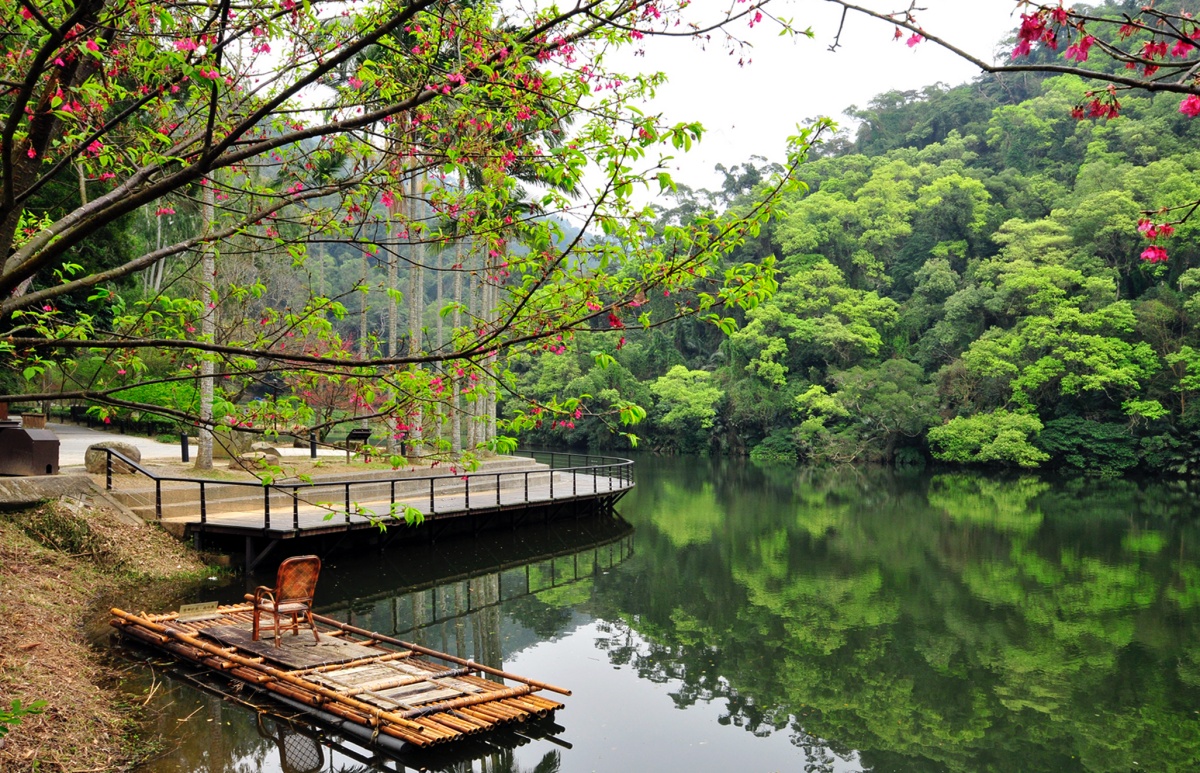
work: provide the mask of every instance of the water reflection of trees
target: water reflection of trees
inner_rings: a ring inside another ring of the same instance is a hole
[[[633,566],[600,590],[613,628],[599,644],[614,663],[627,664],[648,680],[677,682],[676,705],[724,700],[727,722],[759,734],[788,729],[797,745],[861,750],[863,764],[883,770],[1072,770],[1185,769],[1200,757],[1200,732],[1193,714],[1200,690],[1200,570],[1188,553],[1196,496],[1184,487],[1123,481],[1050,482],[1031,478],[995,479],[964,475],[899,478],[882,471],[836,471],[770,479],[741,469],[733,482],[695,470],[640,478],[636,501],[639,550]],[[719,539],[697,539],[699,532],[719,532]]]

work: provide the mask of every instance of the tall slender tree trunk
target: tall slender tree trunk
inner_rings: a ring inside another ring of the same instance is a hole
[[[399,235],[395,233],[393,247],[388,257],[387,279],[388,297],[388,306],[387,310],[388,320],[387,349],[388,357],[396,357],[399,353],[399,319],[399,308],[396,296],[399,289],[398,282],[398,271],[400,240]],[[405,197],[401,195],[393,200],[389,206],[388,229],[398,227],[405,209],[403,202]],[[393,423],[387,434],[387,448],[390,455],[396,453],[396,429]],[[394,405],[396,398],[396,391],[392,387],[389,391],[389,402]]]
[[[441,355],[444,345],[444,326],[442,313],[444,301],[444,286],[445,248],[439,245],[437,249],[436,262],[434,268],[436,277],[435,290],[435,317],[436,321],[435,348]],[[443,400],[435,395],[434,412],[434,424],[439,450],[445,447],[446,425],[446,408]],[[436,366],[444,386],[448,375],[443,361],[442,365]]]
[[[209,470],[213,468],[213,420],[215,364],[207,354],[201,359],[200,366],[198,448],[194,469]],[[201,320],[201,341],[215,343],[216,327],[216,281],[215,246],[207,242],[203,247],[200,284],[200,295],[204,305]],[[202,217],[205,234],[210,234],[215,228],[215,193],[212,180],[203,180]]]
[[[360,360],[365,360],[367,356],[368,313],[369,307],[368,301],[370,286],[368,281],[369,273],[369,258],[365,249],[361,254],[362,283],[365,289],[360,296],[360,311],[358,352]],[[367,429],[369,424],[365,414],[360,421],[360,428]],[[356,402],[356,412],[359,407]]]
[[[456,455],[461,454],[463,450],[461,396],[462,381],[455,373],[451,373],[449,379],[451,395],[450,412],[451,452]],[[462,326],[461,306],[463,298],[463,244],[461,232],[455,242],[455,268],[453,294],[455,306],[452,317],[452,326],[455,332]],[[460,179],[460,188],[464,185]],[[457,370],[458,364],[453,366]]]
[[[423,215],[423,210],[419,197],[422,193],[421,176],[415,172],[409,181],[409,238],[410,242],[409,331],[409,353],[412,357],[420,354],[423,348],[422,326],[424,307],[424,277],[423,273],[424,245],[421,237],[417,232],[417,227]],[[424,412],[420,402],[414,402],[410,435],[414,455],[421,455],[424,442]]]

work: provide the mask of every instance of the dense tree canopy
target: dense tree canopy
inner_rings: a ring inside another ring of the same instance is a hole
[[[724,342],[709,331],[679,325],[672,356],[657,355],[659,367],[636,372],[648,384],[675,365],[711,370],[724,393],[712,430],[684,439],[652,410],[644,433],[656,449],[708,448],[768,460],[919,463],[923,460],[1022,467],[1059,466],[1113,475],[1137,467],[1156,472],[1195,474],[1197,360],[1200,260],[1188,206],[1200,199],[1194,182],[1200,126],[1180,104],[1194,84],[1180,68],[1196,59],[1191,49],[1168,53],[1160,71],[1055,73],[1048,31],[1032,51],[965,86],[882,95],[861,111],[855,137],[845,133],[799,171],[807,187],[787,194],[769,227],[733,254],[746,261],[775,257],[780,289],[764,303],[734,315],[738,327]],[[1109,29],[1110,19],[1134,17],[1133,35],[1191,37],[1196,27],[1163,4],[1141,15],[1114,5],[1073,14],[1085,29]],[[1119,114],[1080,118],[1072,108],[1097,96],[1094,80],[1115,77],[1121,106]],[[664,341],[629,334],[621,348],[609,347],[619,366],[631,367]],[[1032,9],[1025,16],[1057,29],[1059,47],[1077,33],[1048,11]],[[1154,81],[1152,89],[1125,88],[1120,78]],[[1101,65],[1097,51],[1119,60],[1117,49],[1094,48],[1088,65]],[[1147,259],[1148,246],[1167,251],[1170,260]],[[1157,87],[1167,71],[1183,89]]]

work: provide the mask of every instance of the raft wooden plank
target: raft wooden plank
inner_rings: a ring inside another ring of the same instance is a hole
[[[423,682],[374,693],[386,699],[402,702],[414,706],[439,700],[461,697],[465,694],[461,691],[453,688],[444,687],[427,682]]]
[[[319,642],[313,640],[311,631],[302,629],[299,635],[284,633],[281,637],[281,646],[276,647],[272,636],[260,636],[259,641],[251,641],[251,630],[241,625],[220,625],[202,628],[199,633],[218,642],[258,655],[288,668],[301,669],[349,662],[380,654],[380,650],[346,641],[340,638],[322,637]]]

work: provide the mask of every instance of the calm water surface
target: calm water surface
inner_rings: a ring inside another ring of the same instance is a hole
[[[1051,482],[1032,477],[991,478],[965,474],[904,476],[881,470],[816,472],[766,471],[731,460],[640,459],[637,487],[619,506],[621,516],[359,556],[337,555],[327,563],[316,600],[325,614],[574,689],[554,722],[527,736],[512,733],[441,756],[418,752],[404,760],[383,760],[343,739],[310,739],[307,729],[202,691],[168,669],[137,667],[135,679],[160,682],[150,703],[170,751],[142,771],[354,771],[415,769],[469,771],[1179,771],[1200,769],[1200,499],[1183,485],[1089,480]],[[232,601],[244,591],[241,585],[206,595]]]

